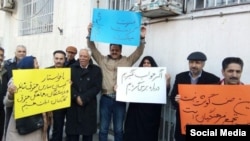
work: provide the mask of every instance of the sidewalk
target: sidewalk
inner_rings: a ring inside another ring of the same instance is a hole
[[[98,135],[99,129],[95,135],[94,133],[93,140],[94,141],[100,141],[98,139]],[[114,136],[110,134],[108,136],[108,141],[114,141]],[[64,135],[64,137],[63,141],[66,141],[66,135]]]
[[[98,134],[99,130],[95,135],[94,133],[93,140],[94,141],[99,141],[98,138]],[[108,141],[114,141],[114,136],[110,134],[108,136]]]

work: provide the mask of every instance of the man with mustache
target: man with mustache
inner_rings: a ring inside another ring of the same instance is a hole
[[[52,136],[50,140],[48,141],[61,141],[63,140],[64,124],[66,116],[66,113],[67,109],[65,108],[61,109],[55,110],[53,112],[53,121]],[[57,50],[53,52],[53,55],[54,65],[47,68],[56,68],[60,69],[66,67],[64,66],[66,58],[66,53],[62,50]],[[48,129],[48,136],[49,138],[50,127]]]
[[[240,80],[243,69],[243,64],[244,64],[241,58],[237,57],[228,57],[224,59],[222,63],[222,74],[224,77],[225,78],[221,80],[220,84],[223,85],[243,85],[243,84]]]
[[[176,75],[174,84],[173,89],[171,93],[171,100],[173,104],[176,109],[176,117],[175,136],[175,141],[185,141],[185,135],[181,134],[181,127],[180,122],[181,124],[179,104],[180,96],[178,90],[178,84],[218,84],[220,80],[220,78],[215,75],[210,73],[203,70],[204,65],[205,67],[205,62],[207,59],[206,55],[204,53],[200,52],[192,52],[187,58],[188,61],[189,59],[189,71],[187,71],[180,73]]]
[[[91,49],[93,58],[100,67],[101,67],[103,75],[102,89],[101,91],[102,95],[101,96],[99,108],[100,116],[100,122],[99,141],[108,141],[108,133],[110,128],[111,119],[113,121],[114,133],[114,141],[123,141],[123,124],[125,116],[126,110],[126,103],[124,102],[116,101],[116,94],[115,90],[117,77],[117,67],[129,67],[133,66],[143,53],[145,46],[145,42],[146,28],[142,26],[140,36],[141,37],[140,44],[133,53],[128,56],[122,56],[122,45],[118,44],[110,44],[109,49],[110,55],[103,55],[97,48],[94,42],[90,40],[90,37],[92,25],[91,22],[88,26],[87,46]]]

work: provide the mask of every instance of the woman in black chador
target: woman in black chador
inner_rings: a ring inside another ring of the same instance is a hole
[[[160,124],[161,114],[162,104],[142,103],[130,103],[128,109],[125,124],[125,128],[124,141],[158,141],[158,135]],[[145,56],[142,60],[139,66],[140,67],[158,67],[156,63],[152,57],[150,56]],[[167,86],[167,91],[169,91],[170,87],[170,75],[166,74]]]

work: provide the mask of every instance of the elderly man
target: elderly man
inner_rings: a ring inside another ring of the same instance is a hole
[[[207,59],[206,55],[204,53],[200,52],[192,52],[187,58],[188,61],[189,59],[189,71],[187,71],[177,74],[175,78],[175,81],[172,92],[171,93],[171,99],[173,104],[176,109],[176,118],[175,137],[175,141],[185,141],[185,136],[181,134],[181,127],[180,122],[181,124],[179,104],[180,96],[178,90],[178,84],[218,84],[220,80],[220,78],[210,73],[203,70],[204,65],[205,67],[205,62]]]
[[[78,61],[71,66],[71,79],[72,83],[71,88],[71,106],[67,109],[66,120],[66,129],[67,141],[79,141],[80,134],[82,136],[82,141],[93,141],[93,134],[97,132],[97,94],[101,91],[102,83],[102,73],[100,68],[96,65],[89,63],[91,56],[91,52],[88,48],[79,50],[79,57]]]

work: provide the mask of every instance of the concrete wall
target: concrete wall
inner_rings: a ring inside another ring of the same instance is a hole
[[[154,57],[160,67],[167,67],[167,71],[171,74],[173,84],[175,75],[180,72],[188,70],[188,65],[187,56],[194,51],[201,51],[205,53],[208,59],[204,69],[221,77],[221,63],[223,59],[228,56],[237,56],[242,58],[245,64],[242,76],[242,81],[248,85],[250,82],[250,75],[247,74],[250,72],[250,61],[249,57],[250,47],[249,48],[250,42],[249,38],[250,34],[250,4],[245,5],[201,11],[192,12],[190,7],[188,14],[181,15],[167,18],[169,22],[166,22],[166,18],[152,19],[145,18],[143,22],[149,23],[146,27],[147,29],[146,42],[146,47],[142,57],[138,60],[134,66],[138,66],[141,59],[144,55],[150,55]],[[104,1],[100,1],[99,5],[93,0],[69,0],[65,1],[59,0],[54,0],[54,25],[53,32],[50,33],[26,36],[18,36],[18,27],[20,19],[18,9],[20,3],[18,0],[14,12],[10,13],[0,11],[0,45],[6,49],[6,59],[14,56],[15,47],[19,44],[24,44],[28,50],[28,55],[33,55],[37,57],[41,68],[49,66],[53,64],[52,54],[54,50],[60,49],[64,50],[69,45],[74,45],[79,49],[87,46],[86,45],[87,26],[91,20],[92,16],[92,8],[105,8],[108,4]],[[109,54],[109,49],[108,44],[102,43],[97,43],[97,48],[104,54]],[[128,55],[134,51],[136,47],[127,46],[123,46],[123,55]],[[61,35],[57,27],[63,29],[63,34]],[[166,115],[173,112],[174,111],[167,111]]]
[[[18,9],[20,5],[19,1],[16,2],[16,7],[14,13],[7,13],[0,10],[0,39],[3,40],[1,45],[7,50],[5,54],[7,58],[13,57],[16,45],[21,44],[25,45],[28,51],[28,55],[33,55],[37,57],[41,68],[53,65],[53,61],[52,54],[54,50],[60,49],[64,50],[69,45],[75,45],[78,49],[86,47],[85,38],[87,34],[87,26],[90,21],[90,2],[88,1],[76,0],[72,1],[68,1],[54,0],[54,23],[53,32],[49,33],[33,35],[25,36],[18,36],[18,27],[20,19],[19,16]],[[58,29],[59,26],[63,30],[63,34],[61,35]]]
[[[144,55],[151,55],[155,57],[160,66],[165,66],[168,68],[168,72],[173,76],[173,80],[176,73],[183,71],[188,70],[188,63],[186,59],[189,53],[195,51],[202,51],[207,55],[208,59],[206,63],[205,70],[212,72],[221,77],[221,63],[224,58],[228,56],[238,56],[243,59],[245,64],[242,79],[242,81],[246,83],[250,83],[250,76],[246,74],[248,73],[250,68],[249,66],[250,60],[248,55],[250,40],[247,39],[250,33],[250,28],[248,25],[250,24],[249,13],[236,14],[232,14],[221,16],[217,16],[216,13],[221,13],[223,9],[219,9],[215,10],[211,10],[209,14],[208,11],[193,13],[177,18],[173,19],[168,22],[163,22],[147,26],[148,32],[146,39],[147,41],[147,46]],[[201,15],[212,17],[204,17],[191,19],[190,17],[197,17]],[[250,6],[243,6],[239,9],[244,9],[249,10]]]
[[[151,23],[156,21],[163,21],[154,24],[149,24],[146,26],[147,30],[146,42],[147,42],[145,51],[143,55],[150,55],[154,57],[160,66],[166,66],[172,77],[173,83],[175,74],[188,69],[188,64],[186,58],[189,53],[193,51],[202,51],[207,54],[208,60],[206,63],[205,70],[212,72],[221,77],[221,62],[224,57],[231,56],[239,56],[244,60],[245,64],[242,80],[246,83],[250,83],[250,76],[246,75],[245,73],[250,71],[248,55],[250,40],[248,39],[250,32],[250,26],[249,12],[236,14],[235,13],[243,11],[249,11],[250,5],[243,5],[240,6],[195,12],[191,12],[188,14],[168,18],[168,22],[164,21],[166,19],[144,19],[143,22]],[[18,36],[19,15],[17,11],[18,7],[18,2],[16,9],[12,14],[0,11],[0,40],[1,44],[6,50],[6,58],[12,57],[17,44],[23,44],[27,46],[29,55],[33,55],[38,58],[41,67],[46,67],[53,64],[52,59],[52,52],[57,49],[61,49],[63,50],[69,45],[75,45],[78,49],[86,47],[87,26],[92,17],[92,8],[94,7],[104,8],[108,3],[103,2],[98,5],[95,1],[83,1],[81,0],[67,1],[54,0],[54,25],[53,32],[50,33],[26,36]],[[97,43],[97,46],[103,54],[108,54],[108,44],[102,43]],[[123,51],[123,55],[129,55],[136,48],[128,46],[124,46]],[[58,27],[64,30],[61,36]],[[231,12],[235,14],[225,14]],[[225,15],[220,16],[220,12]],[[137,66],[139,61],[134,65]]]

